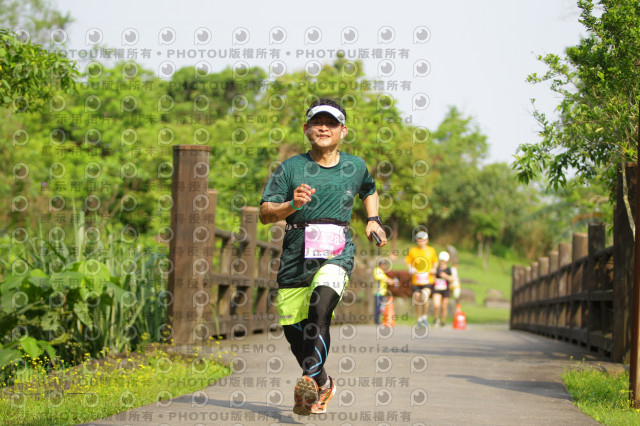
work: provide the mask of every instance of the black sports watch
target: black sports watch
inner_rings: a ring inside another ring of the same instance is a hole
[[[382,226],[382,222],[380,216],[372,216],[374,217],[369,217],[367,218],[367,222],[371,221],[375,221],[376,222],[381,226]]]

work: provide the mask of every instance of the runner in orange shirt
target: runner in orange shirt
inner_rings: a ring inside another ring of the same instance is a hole
[[[435,273],[438,263],[438,257],[436,251],[433,247],[428,246],[428,242],[429,238],[427,232],[421,231],[416,234],[416,239],[417,247],[412,247],[405,259],[405,261],[412,276],[413,303],[415,307],[418,327],[428,327],[427,315],[428,309],[428,302],[430,295],[433,291],[435,279]]]

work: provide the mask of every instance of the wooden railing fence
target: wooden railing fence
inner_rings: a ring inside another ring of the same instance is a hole
[[[170,268],[168,290],[173,299],[169,305],[167,314],[174,342],[180,344],[203,342],[211,336],[229,337],[265,332],[270,328],[278,327],[277,310],[275,306],[277,291],[276,279],[284,230],[284,221],[271,226],[269,243],[257,239],[258,208],[249,206],[242,208],[240,227],[232,232],[215,228],[217,190],[208,188],[210,167],[209,158],[210,147],[198,145],[178,145],[173,147],[173,179],[172,186],[171,235],[169,247]],[[347,322],[368,322],[372,318],[371,275],[361,267],[352,274],[351,281],[336,312],[334,323]]]
[[[510,328],[528,331],[582,345],[597,353],[602,357],[617,362],[628,362],[630,347],[630,329],[629,324],[631,312],[633,241],[622,191],[618,189],[618,197],[614,213],[614,245],[605,249],[605,229],[603,224],[589,224],[588,234],[574,234],[572,244],[560,244],[557,249],[527,266],[515,265],[512,272],[512,296]],[[627,166],[626,175],[629,188],[629,204],[635,211],[635,164]],[[618,175],[618,188],[622,188],[622,174]]]

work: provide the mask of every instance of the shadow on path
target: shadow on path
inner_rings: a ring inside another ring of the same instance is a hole
[[[596,355],[585,352],[585,348],[562,341],[538,336],[518,331],[509,331],[510,341],[488,341],[480,337],[476,338],[466,335],[463,340],[458,336],[449,336],[433,333],[430,338],[437,339],[438,345],[420,346],[411,348],[409,352],[413,353],[443,357],[463,357],[483,359],[491,359],[495,361],[528,361],[534,364],[541,362],[558,361],[568,361],[571,355],[577,359],[596,360]],[[456,350],[452,351],[453,346]]]
[[[553,398],[559,399],[572,400],[566,391],[563,384],[554,382],[542,381],[502,380],[485,379],[477,376],[467,375],[457,375],[447,375],[447,377],[465,379],[469,382],[480,385],[502,389],[511,391],[515,391]]]
[[[251,411],[259,415],[263,415],[272,419],[280,423],[293,424],[302,424],[294,419],[290,409],[284,409],[278,406],[271,406],[264,403],[247,401],[235,407],[230,407],[230,403],[229,400],[209,399],[203,404],[224,408],[228,410],[233,408]],[[172,399],[172,403],[181,403],[190,405],[195,404],[199,406],[203,406],[197,397],[193,399],[189,396],[184,396]]]

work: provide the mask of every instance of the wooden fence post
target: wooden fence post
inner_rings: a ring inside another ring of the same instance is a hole
[[[286,222],[283,220],[275,223],[270,227],[269,236],[268,240],[270,244],[274,244],[280,248],[277,255],[271,258],[268,265],[267,272],[262,274],[268,277],[270,281],[268,286],[267,307],[269,327],[279,327],[279,318],[277,310],[276,302],[278,290],[278,285],[276,280],[280,264],[280,255],[282,243],[285,235],[285,230]]]
[[[511,306],[510,325],[510,329],[522,329],[522,325],[523,305],[528,301],[524,298],[524,294],[522,290],[524,277],[523,265],[514,265],[512,269],[512,295]]]
[[[546,299],[545,290],[548,286],[549,278],[549,257],[542,257],[538,259],[539,266],[539,270],[538,274],[540,278],[540,283],[538,288],[539,300],[543,301]],[[545,324],[545,317],[544,317],[546,310],[544,307],[544,304],[540,303],[536,308],[538,317],[536,327],[536,332],[540,332],[541,327]]]
[[[618,172],[617,198],[614,213],[614,297],[613,305],[614,313],[614,323],[612,361],[617,362],[629,362],[631,339],[631,325],[630,320],[633,295],[633,274],[634,244],[633,235],[630,228],[629,221],[623,198],[622,174]],[[636,173],[635,164],[629,163],[626,170],[629,203],[634,217],[637,202],[636,197]]]
[[[235,333],[244,333],[245,331],[250,334],[254,332],[253,317],[253,312],[255,297],[255,287],[254,282],[256,275],[256,260],[258,207],[252,207],[246,206],[242,208],[241,217],[240,236],[237,240],[240,244],[240,255],[233,261],[231,270],[232,278],[232,285],[234,289],[232,300],[232,321]]]
[[[588,234],[580,233],[573,234],[572,249],[572,268],[570,274],[571,275],[569,292],[570,298],[567,323],[570,328],[570,338],[572,342],[586,345],[587,337],[586,330],[583,330],[582,313],[586,308],[586,300],[583,285],[583,278],[587,261],[586,257],[588,253]]]
[[[540,294],[539,265],[537,261],[531,262],[531,277],[532,281],[530,284],[530,288],[531,300],[535,303],[529,309],[529,322],[532,326],[537,327],[539,309],[538,308],[539,304],[536,303],[540,300]]]
[[[568,243],[562,243],[558,245],[558,251],[559,255],[558,260],[558,268],[560,269],[565,266],[571,263],[571,245]],[[561,271],[557,290],[556,297],[563,296],[567,295],[568,288],[570,287],[570,282],[569,277],[567,271]]]
[[[211,258],[204,255],[207,241],[198,237],[207,229],[207,214],[209,206],[208,184],[210,147],[198,145],[175,145],[173,149],[173,169],[171,223],[173,237],[170,242],[169,259],[172,266],[169,274],[168,291],[173,297],[173,302],[169,305],[167,315],[172,328],[174,342],[178,344],[187,344],[198,340],[196,326],[202,322],[204,313],[204,305],[201,304],[204,290],[204,276],[211,267]]]
[[[595,254],[605,248],[605,232],[604,225],[600,224],[589,224],[588,233],[588,244],[589,262],[587,266],[587,271],[588,279],[586,280],[587,288],[588,312],[587,325],[588,333],[587,344],[590,349],[596,342],[594,338],[599,331],[602,336],[603,326],[601,319],[603,314],[602,301],[596,296],[602,289],[601,281],[604,276],[605,266],[601,260],[595,258]]]
[[[557,300],[555,304],[556,319],[555,324],[556,330],[556,338],[569,339],[569,325],[567,321],[570,300],[568,296],[568,290],[571,285],[571,277],[569,271],[564,267],[571,263],[571,245],[568,243],[560,243],[558,247],[559,256],[558,260],[559,264],[559,276],[556,296]]]
[[[209,264],[209,273],[204,275],[203,280],[202,292],[198,294],[197,302],[202,313],[202,320],[197,327],[198,331],[196,335],[197,340],[206,340],[213,334],[217,334],[216,330],[212,329],[209,325],[215,323],[217,313],[212,308],[212,294],[218,295],[213,281],[210,277],[210,273],[213,267],[212,260],[215,253],[215,222],[217,203],[217,191],[214,189],[207,189],[208,205],[205,212],[206,231],[202,226],[194,232],[194,240],[198,235],[202,236],[206,232],[204,244],[203,256]]]
[[[514,330],[514,325],[516,322],[515,316],[517,299],[516,294],[518,288],[517,277],[517,265],[512,265],[512,283],[510,316],[509,325],[510,330]]]
[[[559,253],[556,249],[549,252],[549,278],[545,287],[545,300],[554,299],[557,295],[556,289],[558,285],[558,281],[559,277],[558,273],[559,265]],[[552,331],[556,325],[554,321],[555,317],[555,306],[550,303],[545,303],[545,334],[548,336],[556,336]]]
[[[523,290],[525,277],[525,273],[524,266],[518,264],[517,273],[518,301],[517,303],[519,307],[517,316],[519,327],[520,329],[524,324],[524,313],[524,309],[523,305],[529,302],[526,298],[526,294]]]

